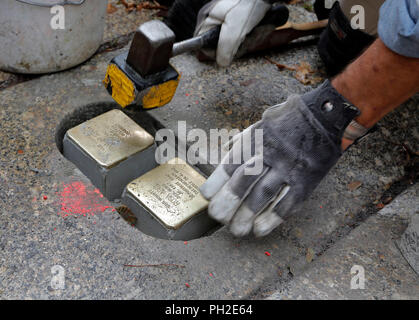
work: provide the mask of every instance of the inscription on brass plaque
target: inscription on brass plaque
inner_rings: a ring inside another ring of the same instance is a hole
[[[101,115],[83,123],[67,131],[68,137],[97,162],[101,166],[109,169],[132,155],[142,151],[150,146],[154,143],[154,138],[147,132],[120,110],[115,109]]]
[[[206,181],[204,177],[181,159],[176,158],[154,169],[133,181],[127,187],[127,191],[134,197],[160,221],[166,227],[172,229],[177,229],[195,215],[206,209],[208,205],[208,201],[200,195],[199,187]]]

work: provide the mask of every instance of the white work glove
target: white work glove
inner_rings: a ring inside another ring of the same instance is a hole
[[[342,155],[341,146],[342,137],[352,120],[359,115],[359,110],[343,97],[327,81],[318,88],[301,96],[292,96],[285,103],[270,108],[265,111],[261,120],[233,138],[231,150],[201,188],[202,195],[210,201],[208,212],[211,217],[220,222],[229,226],[231,232],[236,236],[243,236],[253,232],[257,236],[265,236],[275,228],[289,215],[296,210],[311,193]],[[263,136],[263,141],[257,141],[257,129]],[[245,157],[238,157],[242,149]]]
[[[221,24],[221,30],[217,47],[216,54],[211,50],[204,50],[205,54],[210,57],[216,57],[217,64],[224,67],[230,65],[237,51],[247,35],[264,17],[271,7],[267,0],[213,0],[202,8],[198,14],[197,25],[194,34],[196,36],[206,32],[215,27]]]

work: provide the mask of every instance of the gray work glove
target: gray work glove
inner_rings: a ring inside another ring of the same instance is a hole
[[[232,139],[232,148],[201,189],[202,195],[210,201],[208,211],[210,216],[224,224],[230,225],[230,231],[237,236],[243,236],[252,232],[257,236],[267,235],[275,228],[306,199],[342,155],[341,144],[343,133],[353,119],[359,115],[359,110],[346,100],[326,81],[318,88],[302,96],[292,96],[284,103],[267,109],[264,113],[262,119]],[[251,147],[251,156],[237,165],[237,154],[248,152]],[[257,142],[257,129],[262,129],[263,143]]]
[[[272,6],[267,0],[213,0],[202,8],[198,15],[196,28],[194,34],[196,36],[205,32],[219,25],[222,25],[217,47],[216,54],[210,50],[204,51],[207,56],[212,57],[216,56],[217,65],[226,66],[230,65],[238,49],[248,33],[260,22]]]

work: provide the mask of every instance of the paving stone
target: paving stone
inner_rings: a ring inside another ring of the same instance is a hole
[[[337,243],[314,263],[307,266],[302,274],[279,288],[276,292],[270,295],[267,299],[415,299],[419,299],[419,277],[403,257],[399,249],[399,240],[404,237],[403,233],[406,228],[406,214],[414,217],[418,216],[419,200],[418,196],[419,187],[417,183],[398,197],[389,205],[378,214],[370,218],[346,237]],[[363,289],[356,287],[358,273],[362,268],[365,281]],[[413,257],[412,253],[409,257]]]

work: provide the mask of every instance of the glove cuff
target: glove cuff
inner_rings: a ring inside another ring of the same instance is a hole
[[[359,109],[357,108],[336,91],[336,90],[327,79],[323,84],[314,90],[302,96],[302,99],[319,122],[323,125],[325,129],[335,137],[337,143],[341,143],[340,142],[347,127],[360,113]]]

